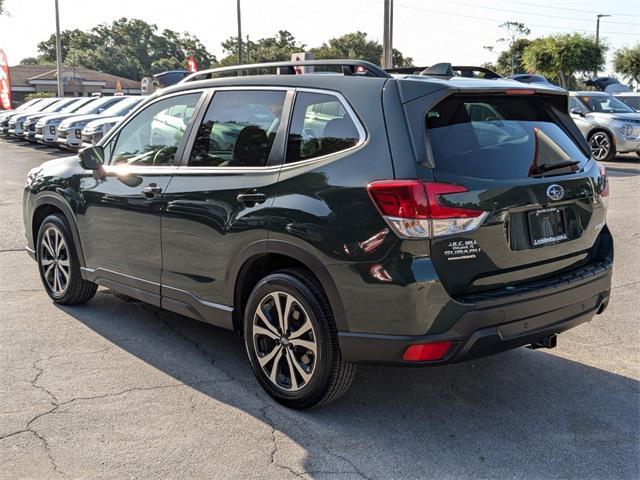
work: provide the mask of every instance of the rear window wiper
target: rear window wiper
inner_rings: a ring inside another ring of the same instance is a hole
[[[532,175],[536,175],[550,171],[563,168],[570,167],[578,165],[581,161],[571,160],[564,161],[550,164],[545,164],[535,167],[532,172]]]

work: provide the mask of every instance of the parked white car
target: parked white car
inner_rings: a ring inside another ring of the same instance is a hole
[[[128,97],[104,111],[98,119],[90,121],[82,131],[82,146],[84,147],[97,144],[109,130],[119,123],[128,113],[136,108],[142,101],[146,97],[136,96]]]
[[[56,141],[59,147],[70,149],[77,149],[82,146],[81,131],[89,122],[100,117],[100,115],[112,106],[122,101],[128,97],[122,96],[109,96],[107,97],[100,97],[95,100],[76,112],[76,114],[61,121],[56,131],[57,137]]]

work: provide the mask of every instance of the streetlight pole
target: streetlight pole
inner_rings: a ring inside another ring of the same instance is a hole
[[[612,15],[604,14],[597,14],[596,34],[596,45],[599,45],[599,33],[600,23],[600,19],[604,17],[609,17]],[[593,76],[596,77],[597,75],[597,70],[594,69],[594,73]]]
[[[240,65],[242,64],[242,42],[241,19],[241,0],[237,0],[237,25],[238,29],[237,40],[238,45],[237,58],[237,64]]]
[[[393,0],[385,0],[384,3],[383,48],[383,56],[382,60],[383,68],[393,68]]]
[[[57,92],[59,97],[63,97],[64,95],[62,76],[62,62],[61,41],[60,30],[59,15],[59,11],[58,0],[55,0],[55,9],[56,31],[56,57],[57,79]]]

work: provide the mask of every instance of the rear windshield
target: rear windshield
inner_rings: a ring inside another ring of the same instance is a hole
[[[453,96],[447,98],[427,113],[426,127],[437,170],[443,172],[472,177],[499,179],[570,173],[583,167],[588,159],[562,127],[558,118],[561,113],[556,108],[552,99],[541,95],[530,96],[484,95],[480,96]]]

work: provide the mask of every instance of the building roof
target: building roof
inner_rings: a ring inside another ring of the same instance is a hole
[[[123,89],[140,89],[140,82],[122,77],[81,67],[75,67],[63,66],[63,77],[68,78],[76,77],[85,82],[100,82],[104,83],[104,88],[111,89],[115,89],[118,81]],[[32,65],[17,65],[9,67],[11,78],[11,83],[13,87],[20,87],[31,86],[34,82],[43,81],[49,81],[53,82],[57,81],[57,73],[56,68],[52,66]]]

